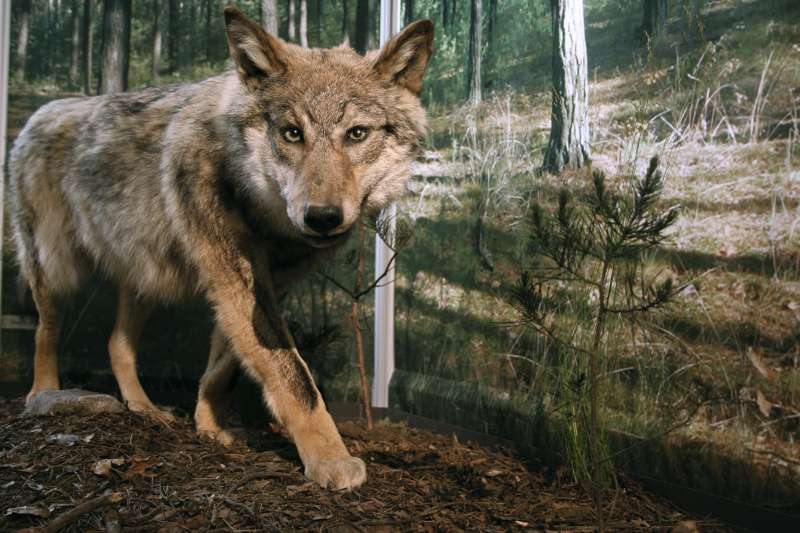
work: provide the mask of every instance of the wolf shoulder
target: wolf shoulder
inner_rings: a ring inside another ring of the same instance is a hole
[[[84,142],[101,143],[113,140],[125,141],[113,138],[119,135],[133,136],[133,140],[159,141],[158,136],[163,134],[170,121],[199,94],[223,82],[224,74],[198,83],[170,85],[111,95],[72,97],[54,100],[42,106],[31,116],[15,142],[11,155],[24,149],[26,145],[43,143],[63,145],[70,142]]]

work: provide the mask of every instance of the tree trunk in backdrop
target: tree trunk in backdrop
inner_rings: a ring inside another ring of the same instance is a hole
[[[151,35],[152,39],[151,75],[151,80],[157,81],[159,77],[159,72],[161,59],[162,35],[160,24],[161,4],[160,0],[153,0],[152,5],[153,14],[152,31]]]
[[[349,0],[342,0],[342,44],[349,46],[351,41],[350,38],[350,27],[349,4]]]
[[[31,0],[21,0],[19,11],[19,29],[18,34],[16,56],[15,77],[20,81],[25,81],[25,74],[27,58],[27,51],[29,36],[30,19],[31,9]]]
[[[188,29],[188,56],[187,60],[184,64],[192,65],[195,61],[197,44],[196,34],[197,22],[197,6],[196,2],[192,1],[188,2],[188,6],[190,18]]]
[[[488,32],[486,50],[487,64],[485,68],[488,80],[487,87],[494,88],[496,82],[497,72],[496,66],[498,54],[496,49],[497,43],[497,0],[489,0]]]
[[[585,39],[583,0],[551,0],[551,10],[553,33],[552,54],[552,74],[553,78],[550,140],[544,161],[544,168],[559,174],[565,167],[579,168],[588,163],[590,157],[588,115],[587,58]]]
[[[57,45],[55,37],[55,27],[56,23],[55,12],[55,5],[54,0],[48,0],[46,4],[45,13],[45,20],[46,24],[45,29],[45,38],[44,40],[45,48],[48,52],[44,57],[43,63],[44,71],[47,72],[51,72],[54,58],[57,52]]]
[[[367,50],[377,49],[379,46],[379,39],[377,23],[378,23],[379,5],[378,0],[368,0],[369,13],[367,43]]]
[[[287,40],[291,42],[295,42],[295,0],[287,0]]]
[[[367,50],[367,44],[369,32],[369,27],[370,9],[369,0],[357,0],[356,9],[355,34],[354,43],[354,49],[358,52],[362,54]]]
[[[92,22],[93,0],[84,0],[83,5],[83,25],[82,29],[83,63],[83,91],[85,95],[91,95],[92,73]]]
[[[102,58],[99,93],[110,94],[122,92],[127,89],[128,70],[130,47],[131,17],[131,0],[104,0],[103,21],[103,35]]]
[[[314,29],[315,39],[315,46],[322,47],[322,31],[323,9],[323,4],[322,0],[316,0],[315,3]]]
[[[470,102],[474,105],[478,104],[482,101],[481,80],[481,60],[482,38],[482,0],[471,0],[470,26],[469,39],[468,74],[468,86]]]
[[[79,77],[80,49],[81,46],[80,41],[80,4],[79,0],[73,0],[72,5],[72,21],[71,42],[71,56],[69,74],[70,83],[75,85],[79,82],[78,77]]]
[[[666,33],[666,23],[668,15],[668,0],[644,0],[643,11],[642,34],[642,41],[646,43],[663,35]]]
[[[274,35],[278,35],[278,15],[277,0],[261,0],[261,23],[263,28],[268,32]]]
[[[704,0],[693,0],[692,19],[692,33],[698,37],[702,40],[704,32],[704,25],[702,19],[702,11],[705,3]]]
[[[180,30],[180,4],[179,0],[169,0],[168,9],[168,49],[169,71],[174,72],[178,70],[179,66]]]
[[[307,0],[299,0],[300,2],[299,36],[300,45],[307,48],[308,47],[307,16],[308,9],[307,8]]]
[[[442,0],[441,7],[442,5],[442,26],[443,30],[447,31],[449,24],[449,18],[450,14],[449,1],[447,0]]]
[[[415,0],[404,0],[404,25],[408,25],[415,20]]]
[[[212,19],[216,13],[215,0],[206,0],[205,23],[205,61],[210,63],[212,52]],[[275,34],[277,34],[277,25]]]

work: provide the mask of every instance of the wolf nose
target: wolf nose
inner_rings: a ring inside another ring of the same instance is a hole
[[[305,224],[314,231],[323,235],[327,234],[342,224],[343,220],[343,214],[341,208],[334,206],[310,206],[305,209],[304,220]]]

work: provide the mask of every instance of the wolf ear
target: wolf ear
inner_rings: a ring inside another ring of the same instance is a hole
[[[374,64],[374,68],[383,79],[402,85],[417,96],[421,93],[423,77],[430,58],[433,52],[434,26],[430,20],[422,20],[410,24],[388,42],[381,50]]]
[[[224,10],[224,18],[230,54],[238,69],[241,79],[250,90],[258,88],[264,79],[285,72],[287,68],[287,53],[285,43],[280,39],[266,32],[234,5],[227,5]]]

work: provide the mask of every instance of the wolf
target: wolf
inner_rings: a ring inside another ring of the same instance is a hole
[[[231,436],[221,427],[228,383],[239,364],[262,385],[265,402],[296,445],[308,478],[332,490],[356,487],[366,480],[365,462],[350,455],[282,318],[279,299],[289,286],[344,243],[360,218],[373,216],[401,193],[426,127],[426,115],[420,100],[423,77],[433,50],[434,25],[428,20],[412,23],[380,49],[362,56],[348,48],[304,49],[268,33],[232,5],[224,9],[225,28],[234,69],[198,83],[123,94],[58,100],[44,106],[32,116],[15,142],[9,160],[10,211],[21,274],[29,286],[40,317],[35,336],[34,381],[27,400],[44,389],[59,389],[57,349],[64,303],[93,271],[98,271],[118,287],[118,313],[108,347],[113,372],[128,408],[167,417],[147,397],[136,374],[136,345],[151,307],[200,294],[210,303],[215,320],[208,364],[200,384],[195,415],[196,429],[227,442]]]

